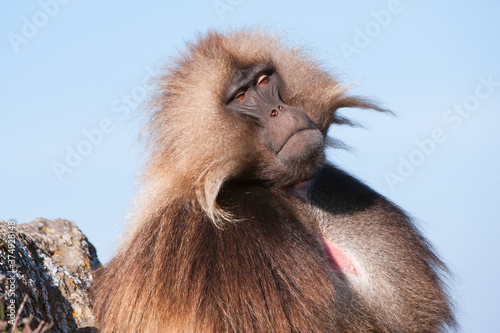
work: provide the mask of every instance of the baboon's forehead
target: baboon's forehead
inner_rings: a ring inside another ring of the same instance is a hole
[[[285,96],[290,104],[303,110],[318,124],[328,122],[331,117],[332,104],[346,90],[307,53],[302,48],[288,46],[279,36],[268,33],[243,30],[238,32],[222,33],[210,32],[198,38],[195,42],[187,44],[187,52],[180,57],[174,72],[168,81],[174,83],[165,88],[168,90],[174,88],[175,92],[187,98],[181,98],[183,106],[188,104],[195,106],[201,98],[205,102],[192,109],[203,110],[210,110],[213,115],[222,113],[222,108],[226,99],[226,93],[236,75],[242,75],[244,69],[262,65],[271,68],[280,75],[281,89],[280,93]],[[190,96],[197,96],[198,101],[193,101]]]

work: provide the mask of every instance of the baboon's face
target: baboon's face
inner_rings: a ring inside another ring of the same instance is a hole
[[[236,70],[225,96],[225,109],[233,116],[253,127],[256,134],[256,144],[264,146],[258,162],[258,169],[257,176],[263,180],[272,182],[274,186],[286,186],[309,179],[317,167],[322,164],[324,158],[323,154],[324,138],[318,127],[308,116],[304,111],[287,104],[282,98],[285,89],[279,74],[270,67],[262,65],[255,65],[250,67]]]

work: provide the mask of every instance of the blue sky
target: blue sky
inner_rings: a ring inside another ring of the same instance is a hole
[[[498,216],[500,176],[499,132],[500,113],[500,3],[493,1],[300,1],[224,0],[164,2],[42,0],[35,2],[3,1],[0,5],[0,152],[0,218],[28,222],[37,217],[54,218],[59,217],[75,221],[97,248],[102,262],[112,256],[129,204],[135,193],[135,180],[140,170],[142,154],[136,142],[139,125],[136,115],[149,88],[147,81],[155,71],[197,34],[211,28],[265,27],[285,34],[290,43],[303,46],[329,70],[345,82],[358,84],[352,92],[375,98],[399,115],[394,117],[363,110],[342,110],[343,114],[363,124],[364,128],[331,127],[330,135],[352,146],[352,151],[328,151],[329,159],[363,180],[411,213],[455,274],[451,283],[461,325],[465,332],[500,332],[497,324],[500,268],[500,220]]]

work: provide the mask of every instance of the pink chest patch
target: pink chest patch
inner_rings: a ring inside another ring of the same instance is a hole
[[[340,271],[358,276],[358,273],[354,265],[350,259],[345,255],[345,253],[332,242],[325,238],[324,236],[320,235],[323,245],[327,252],[329,258],[328,258],[331,263],[334,267]]]
[[[320,238],[327,253],[329,262],[334,266],[334,268],[344,273],[352,274],[358,276],[356,268],[352,262],[341,249],[337,247],[334,243],[330,241],[322,235],[320,233]],[[306,191],[311,181],[304,181],[285,188],[279,188],[277,189],[286,192],[292,193],[306,200]]]

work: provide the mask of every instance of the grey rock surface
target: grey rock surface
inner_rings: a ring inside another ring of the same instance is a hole
[[[0,221],[0,266],[1,286],[6,316],[5,320],[11,320],[14,313],[18,313],[23,299],[27,295],[26,302],[20,314],[21,319],[32,316],[31,325],[33,329],[42,321],[54,324],[48,332],[93,332],[93,316],[88,292],[93,279],[93,271],[100,266],[95,249],[75,223],[61,219],[50,220],[39,218],[32,222],[18,225],[13,221]]]

